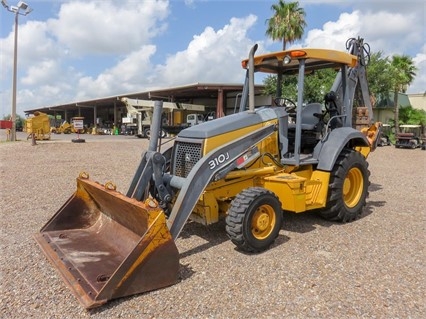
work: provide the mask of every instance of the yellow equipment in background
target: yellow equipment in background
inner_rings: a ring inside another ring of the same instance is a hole
[[[108,300],[159,288],[175,283],[178,279],[179,257],[175,242],[188,219],[208,225],[225,218],[227,234],[239,250],[250,252],[265,251],[274,242],[282,226],[283,210],[296,213],[315,211],[325,219],[349,223],[361,215],[368,196],[369,176],[367,157],[375,148],[380,131],[380,123],[373,123],[365,67],[368,62],[368,45],[364,45],[363,40],[353,38],[347,42],[348,53],[331,50],[305,48],[296,50],[289,50],[254,56],[257,45],[252,48],[248,59],[242,61],[246,76],[239,112],[231,115],[189,127],[179,132],[171,149],[160,152],[162,102],[155,103],[149,148],[143,155],[126,195],[117,192],[111,183],[101,185],[89,180],[85,173],[77,179],[77,190],[35,237],[42,250],[62,276],[85,308],[97,307]],[[310,101],[304,89],[304,77],[326,68],[337,70],[335,82],[323,101]],[[277,76],[277,96],[270,105],[255,107],[254,88],[254,72],[268,73]],[[297,100],[281,93],[283,77],[297,75]],[[354,97],[362,96],[360,111],[354,108]]]
[[[86,129],[85,128],[81,129],[78,130],[74,128],[74,125],[69,123],[66,121],[65,121],[58,127],[52,127],[50,128],[50,132],[56,134],[62,134],[60,133],[66,134],[77,133],[82,134],[86,133]]]
[[[72,125],[66,121],[65,121],[58,127],[51,127],[51,133],[58,134],[70,134],[74,132]]]
[[[33,115],[25,120],[24,131],[28,133],[30,138],[33,133],[36,140],[50,140],[50,120],[47,114],[37,111]]]

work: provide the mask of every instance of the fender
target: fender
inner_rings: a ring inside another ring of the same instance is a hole
[[[344,147],[348,145],[351,147],[360,146],[369,146],[368,140],[364,134],[357,130],[351,127],[343,127],[335,129],[325,136],[323,140],[317,144],[315,148],[313,157],[318,159],[317,169],[325,171],[331,171],[339,155]]]

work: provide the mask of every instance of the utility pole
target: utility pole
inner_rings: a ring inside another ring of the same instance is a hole
[[[1,0],[2,5],[10,12],[15,13],[14,36],[14,47],[13,68],[12,91],[12,106],[11,119],[12,123],[11,136],[11,141],[16,141],[16,110],[17,88],[17,53],[18,45],[17,47],[18,37],[18,16],[21,15],[27,16],[32,10],[28,5],[28,4],[20,0],[16,6],[9,6],[6,0]]]

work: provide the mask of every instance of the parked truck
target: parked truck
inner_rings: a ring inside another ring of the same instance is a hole
[[[160,133],[160,137],[165,137],[167,133],[176,134],[185,128],[194,125],[204,122],[205,105],[183,103],[163,102],[163,109]],[[126,106],[127,112],[127,116],[122,118],[122,123],[124,124],[134,132],[137,137],[149,138],[151,135],[151,127],[155,101],[150,100],[132,99],[124,97],[120,99]]]

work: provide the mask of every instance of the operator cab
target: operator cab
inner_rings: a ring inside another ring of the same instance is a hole
[[[349,110],[351,106],[349,99],[343,99],[352,92],[347,92],[347,80],[348,68],[356,67],[357,57],[351,54],[339,51],[320,49],[298,49],[281,51],[253,57],[254,72],[270,73],[275,78],[276,84],[275,97],[272,104],[285,110],[286,116],[277,116],[280,122],[279,136],[281,147],[281,164],[288,165],[314,164],[318,163],[315,150],[327,132],[337,127],[346,126],[351,126],[351,117],[340,115],[346,113],[341,110]],[[309,88],[305,88],[305,77],[320,74],[326,69],[332,69],[337,75],[333,85],[321,84],[326,87],[332,87],[332,92],[321,98],[310,96]],[[247,69],[246,83],[245,87],[249,87],[250,75],[249,59],[242,60],[242,66]],[[240,110],[245,109],[248,102],[243,93],[241,101]]]

